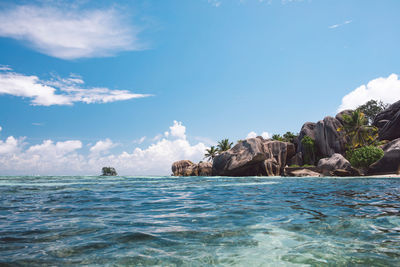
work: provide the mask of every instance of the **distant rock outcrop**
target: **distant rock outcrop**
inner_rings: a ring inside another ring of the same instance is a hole
[[[391,141],[395,139],[400,138],[400,101],[397,101],[386,109],[378,114],[375,118],[373,124],[374,126],[378,127],[379,131],[379,140],[387,140]]]
[[[211,176],[212,174],[212,163],[208,162],[201,162],[198,164],[196,164],[188,160],[182,160],[180,161],[174,162],[172,166],[172,171],[174,176]]]
[[[116,168],[110,167],[103,167],[102,170],[102,176],[116,176],[118,175],[115,169]]]
[[[251,138],[241,141],[228,151],[222,153],[214,158],[212,172],[213,175],[228,176],[275,176],[283,174],[283,170],[286,165],[288,159],[292,158],[295,154],[295,149],[294,144],[279,141],[267,140],[260,137]]]
[[[384,154],[383,158],[378,161],[374,163],[370,166],[368,171],[368,175],[373,175],[396,174],[400,174],[400,138],[398,138],[388,143],[382,147]]]

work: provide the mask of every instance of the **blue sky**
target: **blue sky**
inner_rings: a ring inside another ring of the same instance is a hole
[[[66,169],[25,162],[26,168],[18,168],[16,162],[6,161],[11,155],[26,159],[34,154],[30,148],[34,146],[44,149],[46,140],[51,140],[54,149],[71,143],[73,149],[57,153],[63,162],[69,157],[83,157],[88,163],[91,149],[96,143],[109,144],[90,164],[78,167],[76,173],[91,174],[102,164],[119,164],[125,174],[168,174],[171,161],[183,156],[195,160],[201,159],[200,150],[225,137],[233,140],[244,139],[251,132],[270,133],[298,132],[305,121],[317,121],[344,108],[354,107],[371,98],[392,102],[400,99],[400,87],[398,79],[400,56],[398,51],[400,22],[398,15],[400,1],[339,1],[224,0],[158,1],[3,1],[0,5],[0,63],[2,67],[0,83],[0,164],[0,174],[66,174]],[[160,166],[126,167],[140,159],[149,163],[149,158],[138,156],[128,162],[112,161],[125,152],[131,156],[137,148],[151,157],[150,149],[157,150],[163,140],[170,143],[164,149],[175,149],[177,141],[185,141],[181,151],[159,152],[168,158]],[[14,148],[6,141],[10,136],[15,139]],[[172,134],[184,128],[184,134]],[[80,141],[80,145],[65,141]]]

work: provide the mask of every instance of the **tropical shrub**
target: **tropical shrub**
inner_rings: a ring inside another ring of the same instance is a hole
[[[368,168],[370,165],[379,160],[384,156],[384,153],[382,149],[374,146],[365,146],[356,149],[347,151],[346,156],[349,160],[352,166],[358,168]]]

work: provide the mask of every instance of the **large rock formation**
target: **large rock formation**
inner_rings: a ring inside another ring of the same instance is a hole
[[[182,160],[180,161],[174,162],[172,165],[172,171],[174,176],[211,176],[212,174],[212,163],[208,162],[201,162],[198,164],[196,164],[188,160]]]
[[[345,154],[345,147],[346,141],[345,136],[343,132],[338,132],[337,129],[343,126],[340,121],[335,118],[329,116],[320,121],[316,124],[315,131],[315,143],[317,147],[318,153],[319,151],[321,157],[329,157],[336,153]]]
[[[359,175],[358,171],[353,168],[348,160],[344,158],[341,154],[336,153],[331,156],[332,157],[320,159],[317,166],[319,170],[323,175],[328,176],[357,176]]]
[[[322,120],[315,123],[308,122],[303,125],[299,135],[300,144],[299,145],[298,152],[302,152],[303,156],[304,156],[306,152],[300,141],[306,136],[308,136],[315,141],[316,156],[321,157],[329,157],[336,153],[343,154],[345,153],[346,138],[344,133],[336,131],[339,128],[343,126],[340,120],[343,120],[342,116],[346,112],[342,112],[337,115],[337,118],[329,117],[331,116],[326,117]]]
[[[396,174],[400,174],[400,138],[398,138],[388,143],[382,147],[384,154],[383,158],[376,162],[370,166],[368,171],[368,175],[373,175]]]
[[[400,101],[396,102],[383,111],[376,116],[374,120],[373,125],[379,128],[379,139],[382,140],[390,140],[390,141],[395,139],[400,138]]]
[[[293,144],[279,141],[266,140],[261,137],[257,137],[255,138],[250,138],[240,142],[231,149],[221,154],[214,158],[212,171],[213,175],[230,176],[275,176],[283,174],[283,170],[286,165],[288,159],[292,158],[295,154],[295,148]]]

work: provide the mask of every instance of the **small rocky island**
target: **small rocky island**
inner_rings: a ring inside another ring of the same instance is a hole
[[[116,176],[118,175],[114,167],[103,167],[102,170],[102,175],[100,176]]]
[[[227,139],[221,141],[217,148],[212,147],[208,149],[206,156],[213,162],[201,162],[196,164],[188,160],[183,160],[173,163],[172,170],[174,176],[304,176],[351,176],[400,174],[400,101],[388,106],[372,100],[355,110],[346,110],[339,113],[334,117],[328,116],[316,123],[306,122],[302,127],[298,135],[291,134],[286,139],[276,135],[271,139],[266,139],[260,136],[238,141],[236,145],[232,146]]]

